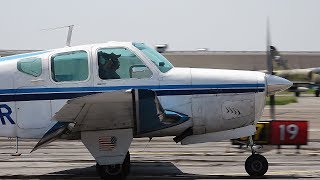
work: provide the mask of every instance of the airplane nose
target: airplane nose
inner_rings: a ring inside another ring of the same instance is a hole
[[[283,91],[287,89],[293,85],[293,83],[292,82],[278,76],[266,74],[267,93],[267,95],[274,95],[275,93]]]

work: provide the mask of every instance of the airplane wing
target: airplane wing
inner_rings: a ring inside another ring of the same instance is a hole
[[[31,152],[36,150],[59,138],[77,133],[81,135],[81,140],[100,165],[115,164],[122,162],[126,155],[134,135],[145,133],[149,131],[153,131],[183,123],[189,119],[188,115],[164,109],[161,104],[155,92],[151,90],[143,89],[132,89],[134,90],[106,92],[81,97],[69,100],[55,115],[53,119],[58,122],[48,131],[45,134]]]
[[[297,81],[293,81],[291,82],[295,85],[293,86],[304,86],[313,85],[316,83],[311,82]]]
[[[189,119],[186,115],[168,110],[165,110],[162,106],[155,91],[144,89],[132,89],[134,90],[106,92],[77,98],[68,101],[55,115],[53,119],[59,122],[70,123],[74,124],[72,130],[73,132],[119,129],[133,128],[138,123],[142,123],[144,121],[151,122],[152,119],[161,123],[162,124],[154,124],[154,126],[159,125],[163,125],[166,127],[177,123],[180,121],[184,121]],[[141,130],[139,132],[145,132],[145,130]],[[144,125],[141,124],[141,129]],[[140,126],[136,126],[138,129]]]

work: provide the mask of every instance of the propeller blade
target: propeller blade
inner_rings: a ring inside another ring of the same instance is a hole
[[[269,26],[269,19],[267,19],[267,22],[266,27],[267,25],[266,34],[266,47],[267,63],[267,67],[268,73],[272,75],[273,71],[272,55],[271,52],[272,49],[276,49],[272,46],[271,45],[270,29]]]
[[[273,62],[272,52],[277,52],[275,47],[273,46],[271,46],[271,40],[270,31],[269,18],[267,19],[266,30],[266,48],[267,62],[267,66],[268,74],[273,75]],[[275,97],[274,95],[270,95],[270,116],[272,120],[275,120]]]

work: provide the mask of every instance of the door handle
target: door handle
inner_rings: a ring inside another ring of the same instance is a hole
[[[37,82],[44,81],[44,79],[35,79],[31,80],[31,82]]]

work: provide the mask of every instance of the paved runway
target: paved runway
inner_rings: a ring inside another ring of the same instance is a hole
[[[149,144],[147,139],[135,139],[130,149],[132,164],[132,170],[128,179],[216,179],[244,179],[249,178],[244,169],[244,164],[245,160],[251,153],[245,149],[240,149],[236,146],[232,146],[230,142],[208,143],[184,146],[176,144],[172,141],[172,137],[165,138],[155,138]],[[0,179],[100,179],[96,176],[95,169],[95,162],[81,142],[73,141],[61,141],[52,143],[47,147],[30,154],[29,153],[32,148],[36,143],[35,141],[21,141],[20,146],[22,155],[17,157],[9,155],[14,152],[15,140],[0,139]],[[269,161],[269,170],[265,177],[269,179],[302,179],[309,178],[320,179],[320,140],[319,142],[320,114],[319,110],[320,104],[320,98],[306,97],[300,97],[298,103],[285,106],[281,106],[277,108],[277,119],[306,119],[310,121],[310,136],[312,140],[308,146],[303,146],[299,153],[291,146],[284,146],[280,155],[274,146],[264,146],[263,153]],[[263,117],[268,120],[268,111],[267,107]]]

